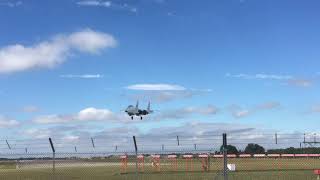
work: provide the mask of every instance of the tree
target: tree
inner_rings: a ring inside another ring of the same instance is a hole
[[[245,149],[245,153],[248,154],[263,154],[265,153],[265,149],[261,146],[257,144],[248,144]]]
[[[226,149],[227,147],[227,153],[230,154],[238,154],[238,151],[236,147],[232,145],[227,145]],[[221,146],[220,149],[221,152],[223,152],[223,146]]]

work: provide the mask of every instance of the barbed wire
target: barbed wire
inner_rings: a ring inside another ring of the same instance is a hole
[[[143,151],[147,151],[171,149],[176,151],[185,150],[210,149],[214,149],[218,150],[222,144],[222,135],[214,134],[206,134],[204,135],[181,135],[171,136],[167,135],[163,136],[143,136],[141,135],[136,137],[137,141],[137,146]],[[315,147],[319,142],[316,140],[320,137],[319,133],[278,133],[232,133],[228,134],[228,144],[234,145],[241,149],[246,145],[250,143],[253,143],[262,145],[269,149],[271,148],[286,147],[302,147],[301,143],[305,147],[312,143]],[[53,137],[52,140],[57,151],[62,152],[83,152],[104,151],[108,153],[132,151],[134,149],[132,136],[126,136],[116,137],[104,136],[70,139],[59,137]],[[32,139],[28,138],[22,139],[6,138],[0,138],[0,154],[7,153],[33,153],[50,152],[51,148],[47,138],[37,139]]]

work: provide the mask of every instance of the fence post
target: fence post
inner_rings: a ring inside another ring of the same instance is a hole
[[[223,133],[223,154],[224,164],[224,168],[223,172],[224,180],[228,180],[228,174],[227,159],[227,134],[225,133]]]
[[[10,151],[11,149],[11,147],[7,139],[6,142],[6,143],[9,149]]]
[[[177,145],[180,146],[179,136],[177,136]]]
[[[138,180],[138,156],[137,158],[138,154],[138,150],[136,141],[136,137],[134,135],[133,138],[135,148],[136,162],[136,173],[135,171],[136,175],[136,179]]]
[[[91,141],[93,149],[95,149],[95,145],[94,140],[95,139],[91,138]]]
[[[53,153],[53,170],[52,168],[53,172],[53,179],[55,179],[55,149],[51,138],[49,138],[49,142]]]

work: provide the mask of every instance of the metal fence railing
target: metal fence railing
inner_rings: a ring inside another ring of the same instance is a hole
[[[318,174],[316,170],[320,169],[320,148],[317,147],[317,134],[276,134],[255,134],[238,136],[234,134],[195,136],[191,137],[176,136],[170,137],[124,137],[120,139],[112,140],[107,143],[97,138],[90,138],[83,140],[64,141],[60,139],[28,140],[4,140],[0,147],[0,180],[75,180],[99,179],[118,180],[137,180],[150,179],[158,180],[162,179],[175,180],[179,179],[194,180],[262,180],[266,179],[289,180],[317,179]]]

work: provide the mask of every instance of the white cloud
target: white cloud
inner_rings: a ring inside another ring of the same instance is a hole
[[[182,86],[178,85],[170,84],[134,84],[136,85],[131,85],[125,88],[132,90],[136,90],[151,91],[182,91],[186,90],[186,88]]]
[[[79,136],[71,135],[67,135],[65,136],[61,139],[65,142],[73,142],[78,141],[80,137]]]
[[[278,102],[267,102],[265,103],[264,103],[256,105],[257,106],[253,109],[258,110],[266,110],[278,108],[282,105]]]
[[[310,112],[313,113],[320,113],[320,105],[314,105],[313,107],[312,105]]]
[[[69,122],[73,120],[73,116],[69,115],[59,115],[53,114],[51,115],[44,115],[35,117],[32,121],[35,123],[42,124],[51,124],[64,123]]]
[[[36,127],[31,128],[18,132],[22,132],[19,135],[30,138],[41,139],[45,139],[45,143],[47,143],[47,138],[49,137],[53,138],[54,141],[59,139],[61,143],[62,142],[66,142],[67,144],[72,141],[76,141],[81,137],[78,137],[82,134],[90,134],[90,129],[91,131],[94,126],[86,125],[65,125],[61,126],[52,126],[44,128]]]
[[[138,9],[135,7],[131,6],[126,3],[120,4],[121,3],[116,3],[111,1],[95,0],[84,0],[82,1],[78,1],[76,4],[80,6],[97,7],[109,8],[117,10],[125,10],[133,13],[137,13]]]
[[[252,113],[248,110],[238,110],[240,111],[236,111],[232,112],[232,115],[236,118],[242,118],[247,116]]]
[[[277,102],[268,102],[260,104],[259,104],[253,107],[249,108],[243,108],[240,106],[236,105],[232,105],[227,109],[229,109],[231,113],[234,118],[243,118],[255,113],[267,110],[271,110],[276,109],[281,107],[281,104]]]
[[[184,108],[180,110],[181,113],[188,114],[188,113],[191,114],[193,113],[205,115],[209,115],[216,114],[218,112],[218,108],[212,105],[209,105],[205,107],[190,107]]]
[[[134,13],[137,13],[138,11],[138,9],[136,8],[131,8],[130,11]]]
[[[108,34],[95,31],[88,29],[83,30],[66,35],[61,34],[55,36],[47,41],[40,42],[36,44],[30,46],[26,46],[19,44],[10,45],[0,48],[0,73],[6,73],[22,71],[31,69],[36,68],[51,68],[62,63],[69,57],[71,53],[80,52],[94,54],[98,53],[102,50],[107,48],[111,48],[116,46],[117,42],[114,37]]]
[[[25,135],[29,137],[37,139],[41,139],[51,137],[53,133],[52,132],[51,130],[47,129],[41,129],[33,128],[31,129],[26,130],[22,133]]]
[[[30,113],[37,112],[40,110],[37,106],[29,105],[30,106],[26,106],[21,109],[23,110],[21,111]]]
[[[71,114],[59,115],[55,114],[51,115],[47,115],[39,116],[31,120],[35,123],[40,124],[50,124],[69,123],[73,122],[90,121],[113,121],[122,120],[120,115],[116,114],[111,111],[107,109],[99,109],[91,107],[84,109],[75,114]]]
[[[138,148],[146,154],[157,152],[161,152],[161,146],[164,145],[166,153],[183,152],[193,152],[195,143],[197,146],[198,150],[205,152],[212,151],[210,152],[219,151],[222,141],[222,133],[227,133],[228,143],[234,145],[238,148],[243,150],[248,143],[257,143],[263,145],[266,149],[288,147],[299,147],[299,143],[303,141],[304,133],[286,131],[285,134],[278,132],[278,144],[275,143],[275,134],[276,130],[272,129],[267,129],[251,124],[229,123],[206,123],[198,121],[194,121],[173,126],[172,125],[156,127],[152,129],[142,129],[145,127],[129,126],[127,125],[123,126],[92,131],[94,126],[83,125],[79,126],[57,126],[46,128],[34,128],[24,131],[20,134],[29,139],[23,141],[19,141],[17,145],[12,147],[20,147],[19,142],[23,145],[23,149],[27,143],[29,153],[47,152],[51,151],[47,138],[51,137],[56,145],[57,152],[74,152],[74,147],[78,147],[78,152],[83,152],[85,153],[92,152],[91,138],[93,138],[96,145],[95,152],[115,152],[115,146],[117,146],[117,152],[134,152],[134,147],[132,143],[132,136],[137,136]],[[313,139],[314,134],[306,134],[307,141]],[[19,149],[12,148],[11,152],[19,152]],[[178,147],[176,136],[179,136],[180,144]]]
[[[308,79],[291,79],[293,80],[289,80],[288,83],[289,85],[293,85],[294,86],[307,88],[312,86],[313,85],[313,81]]]
[[[307,79],[297,78],[293,76],[289,75],[284,75],[266,74],[256,74],[252,75],[248,74],[232,74],[228,73],[224,76],[231,78],[235,78],[252,80],[256,79],[259,80],[272,80],[285,81],[284,85],[285,84],[288,84],[293,86],[302,87],[309,87],[313,85],[313,81],[311,79]]]
[[[163,103],[181,99],[194,98],[192,97],[198,96],[205,95],[212,92],[212,90],[210,89],[189,89],[191,90],[172,91],[144,91],[137,93],[129,94],[128,96],[130,100],[140,100],[148,102],[149,101],[157,103]]]
[[[219,111],[220,110],[216,107],[212,105],[207,105],[209,106],[201,107],[187,107],[178,109],[170,110],[164,110],[161,112],[155,115],[154,118],[155,120],[159,120],[178,119],[182,119],[186,118],[191,117],[194,115],[203,115],[207,116],[210,115],[214,115],[218,113]]]
[[[20,123],[18,121],[11,119],[8,118],[0,115],[0,128],[8,128],[18,126]]]
[[[13,2],[9,1],[7,2],[0,2],[0,6],[6,6],[12,8],[17,7],[22,5],[24,3],[21,1],[14,1],[16,2],[11,1]]]
[[[115,47],[117,43],[113,36],[110,35],[105,33],[98,32],[88,29],[73,33],[68,36],[66,40],[70,47],[74,48],[83,52],[93,53],[97,53],[102,49]]]
[[[293,78],[293,76],[287,75],[283,75],[267,74],[256,74],[252,75],[248,74],[232,74],[228,73],[224,76],[232,78],[250,79],[264,79],[268,80],[266,79],[273,80],[289,80]]]
[[[106,1],[90,0],[83,0],[85,1],[81,1],[77,2],[78,5],[83,6],[99,6],[106,7],[110,7],[112,2],[110,1]]]
[[[78,75],[70,74],[66,74],[64,75],[60,75],[61,78],[73,78],[88,79],[97,79],[105,77],[103,76],[105,75],[97,74],[86,74]]]
[[[132,121],[128,115],[124,113],[115,113],[108,109],[98,109],[93,107],[89,107],[82,110],[76,113],[70,114],[60,114],[44,115],[35,117],[31,122],[38,124],[56,124],[73,123],[88,122],[92,121],[109,122],[115,122],[126,123],[135,122],[137,121]],[[209,105],[201,107],[187,107],[178,109],[170,110],[165,110],[158,112],[153,115],[147,116],[145,118],[150,118],[158,120],[176,119],[180,119],[190,117],[194,115],[202,115],[206,116],[213,115],[217,114],[219,110],[218,108],[212,105]],[[143,121],[138,121],[141,122]]]
[[[81,110],[78,114],[76,118],[77,119],[81,121],[99,120],[114,120],[115,116],[114,115],[110,110],[106,109],[98,109],[94,108],[90,107],[92,108],[87,108],[83,110]]]
[[[154,0],[154,2],[161,4],[166,2],[166,0]]]

